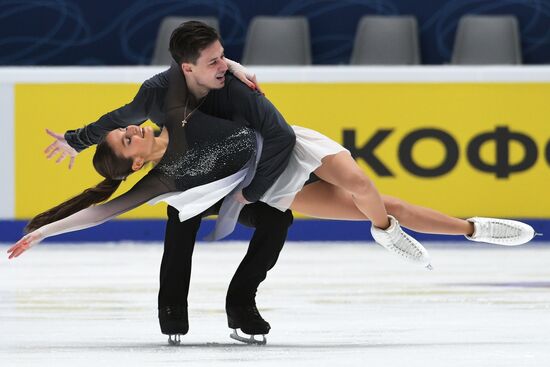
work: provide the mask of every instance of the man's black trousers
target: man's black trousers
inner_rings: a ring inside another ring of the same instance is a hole
[[[258,202],[244,206],[239,217],[239,223],[249,227],[254,227],[255,231],[249,245],[248,251],[238,268],[230,283],[226,299],[226,304],[245,305],[254,304],[257,287],[266,277],[267,273],[275,264],[286,239],[288,228],[292,224],[293,218],[291,211],[282,212],[262,202]],[[202,218],[217,213],[221,205],[221,201],[203,213],[183,222],[179,222],[178,211],[169,205],[167,210],[168,216],[160,275],[160,288],[158,298],[158,304],[159,308],[170,306],[181,306],[186,307],[190,281],[192,258],[196,237]]]

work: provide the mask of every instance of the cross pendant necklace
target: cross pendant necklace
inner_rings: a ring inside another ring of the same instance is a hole
[[[187,113],[188,103],[189,99],[186,100],[186,102],[184,110],[184,118],[182,121],[182,127],[183,127],[188,123],[187,119],[191,117],[191,116],[202,104],[206,98],[203,98],[199,104],[188,114]]]

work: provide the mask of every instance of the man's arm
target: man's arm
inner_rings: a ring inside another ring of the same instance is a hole
[[[247,201],[254,202],[258,200],[286,168],[295,143],[295,133],[280,113],[266,97],[256,91],[251,90],[243,84],[236,80],[231,80],[228,86],[228,101],[233,111],[233,118],[244,119],[256,130],[261,134],[264,140],[261,154],[254,178],[248,187],[244,188],[242,194]]]

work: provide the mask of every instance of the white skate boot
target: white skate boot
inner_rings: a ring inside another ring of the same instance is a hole
[[[465,237],[471,241],[482,242],[507,246],[513,246],[525,244],[531,240],[536,234],[534,230],[530,225],[518,221],[492,218],[474,217],[466,220],[474,224],[474,233],[470,236],[466,235]]]
[[[374,226],[371,226],[371,234],[376,242],[388,250],[400,256],[410,262],[422,265],[431,270],[430,257],[426,249],[417,241],[402,230],[397,220],[392,216],[388,215],[390,222],[390,227],[384,230]]]

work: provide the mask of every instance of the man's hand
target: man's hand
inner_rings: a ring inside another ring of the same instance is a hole
[[[17,257],[24,252],[42,241],[43,237],[39,230],[35,230],[21,238],[18,242],[8,249],[9,259]]]
[[[56,158],[56,163],[60,163],[68,156],[70,157],[69,166],[68,168],[71,169],[73,165],[78,152],[68,144],[63,135],[54,132],[46,128],[46,133],[56,140],[46,148],[43,152],[47,155],[47,159],[51,159],[53,157],[57,154],[60,156]]]
[[[251,202],[247,201],[244,196],[243,197],[242,191],[236,192],[234,196],[236,200],[242,204],[247,205],[247,204],[251,204]]]

